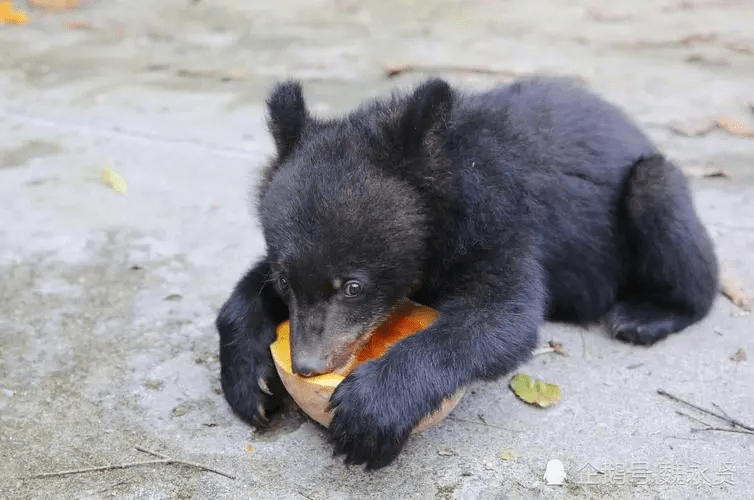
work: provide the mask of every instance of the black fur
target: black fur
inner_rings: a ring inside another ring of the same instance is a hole
[[[583,89],[559,80],[531,79],[479,94],[461,94],[441,80],[429,80],[409,95],[369,103],[340,120],[320,121],[309,116],[298,83],[279,84],[269,99],[270,127],[277,149],[259,192],[259,208],[268,254],[240,282],[218,317],[223,387],[229,403],[240,416],[258,427],[279,402],[281,390],[268,349],[277,322],[291,318],[293,368],[305,374],[327,371],[338,364],[337,350],[358,340],[387,315],[398,301],[407,297],[440,310],[440,316],[431,327],[396,344],[384,357],[357,368],[337,389],[330,400],[335,413],[329,432],[336,453],[345,454],[346,462],[382,468],[397,456],[417,422],[463,385],[504,375],[528,358],[537,341],[538,327],[546,318],[586,324],[606,316],[612,333],[620,339],[648,345],[706,316],[717,290],[717,263],[709,237],[697,217],[683,175],[658,152],[653,144],[616,108]]]

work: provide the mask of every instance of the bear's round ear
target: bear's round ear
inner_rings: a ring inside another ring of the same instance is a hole
[[[291,153],[301,134],[303,128],[308,118],[308,114],[303,96],[301,84],[295,80],[277,84],[267,101],[268,113],[268,127],[274,139],[280,160]]]
[[[450,118],[453,98],[453,92],[449,84],[444,80],[437,78],[427,81],[417,88],[408,99],[406,107],[400,120],[400,130],[404,143],[404,150],[407,155],[418,154],[421,150],[423,142],[430,132],[440,130]]]

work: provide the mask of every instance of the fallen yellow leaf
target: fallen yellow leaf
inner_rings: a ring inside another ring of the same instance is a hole
[[[9,1],[0,1],[0,23],[7,24],[25,24],[28,22],[28,18],[24,12],[20,11],[14,10],[12,2],[8,0]]]
[[[543,382],[543,381],[532,379],[527,375],[519,373],[512,378],[510,382],[510,387],[517,396],[524,401],[530,404],[535,404],[541,407],[547,407],[560,401],[561,397],[560,388],[556,385]]]
[[[747,124],[737,120],[729,116],[719,116],[716,122],[719,127],[732,135],[747,137],[754,137],[754,128]]]
[[[102,173],[102,182],[109,186],[114,190],[120,193],[126,193],[127,189],[127,185],[123,177],[110,167],[106,167]]]

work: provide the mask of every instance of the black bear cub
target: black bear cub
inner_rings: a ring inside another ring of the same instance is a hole
[[[240,281],[218,316],[222,386],[227,400],[238,415],[255,426],[263,426],[267,415],[279,408],[283,390],[268,349],[277,324],[290,318],[293,368],[302,376],[328,372],[342,362],[342,353],[363,338],[405,298],[436,308],[440,316],[429,328],[397,343],[384,357],[360,366],[341,383],[331,398],[333,419],[328,431],[336,454],[344,454],[346,462],[378,469],[396,458],[418,420],[438,407],[442,399],[475,380],[490,380],[508,373],[529,356],[537,341],[538,328],[546,319],[586,324],[604,318],[613,336],[647,346],[705,317],[717,291],[717,263],[711,240],[697,216],[683,175],[620,110],[578,86],[552,79],[529,79],[483,93],[463,93],[434,78],[408,94],[368,103],[340,119],[323,120],[309,115],[298,82],[279,83],[268,99],[269,126],[278,152],[267,167],[257,201],[268,253]]]

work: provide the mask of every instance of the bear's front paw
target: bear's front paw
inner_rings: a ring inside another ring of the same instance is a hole
[[[253,352],[248,352],[242,356],[240,352],[235,352],[225,360],[221,355],[221,375],[222,387],[226,398],[236,414],[257,428],[264,427],[268,421],[269,417],[282,406],[282,395],[285,391],[275,368],[268,349],[263,350],[263,346]]]
[[[366,469],[376,469],[386,466],[397,457],[419,419],[413,417],[398,387],[381,378],[380,361],[373,361],[360,367],[339,385],[329,401],[333,410],[333,417],[328,429],[335,455],[345,454],[345,464],[366,464]],[[395,394],[390,392],[397,389]]]

